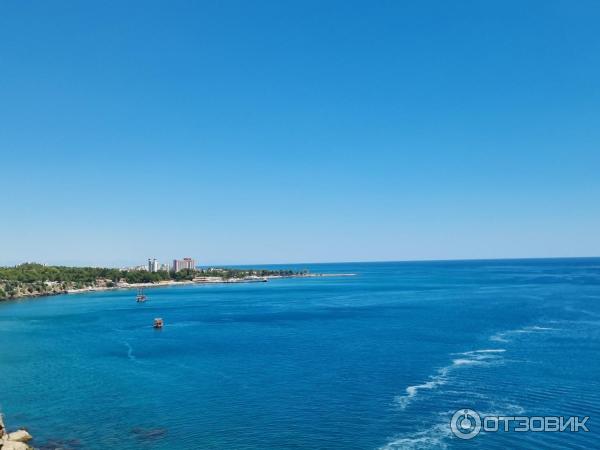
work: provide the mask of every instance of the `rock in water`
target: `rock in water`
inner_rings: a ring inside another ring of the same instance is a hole
[[[8,440],[11,441],[18,442],[22,442],[20,443],[26,442],[32,439],[32,437],[27,431],[23,430],[19,430],[8,434]]]
[[[28,445],[22,442],[10,441],[5,441],[2,446],[2,450],[29,450],[30,448]]]
[[[5,432],[5,426],[3,421],[3,417],[1,413],[0,416],[0,438],[2,438],[4,436]]]

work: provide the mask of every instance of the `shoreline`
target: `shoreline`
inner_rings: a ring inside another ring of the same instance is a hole
[[[12,298],[0,299],[0,303],[10,301],[43,297],[48,297],[60,295],[79,294],[117,290],[128,290],[144,288],[150,288],[169,287],[185,285],[235,284],[244,283],[252,283],[267,282],[272,279],[301,278],[318,278],[347,277],[356,276],[356,273],[339,273],[325,274],[320,273],[316,274],[276,275],[267,275],[263,277],[230,278],[226,279],[219,277],[199,277],[198,279],[177,281],[171,280],[163,281],[155,283],[150,282],[144,283],[122,283],[116,286],[93,286],[76,289],[69,289],[62,291],[56,291],[30,294],[17,296]]]
[[[13,450],[33,450],[27,443],[33,439],[26,429],[20,428],[15,431],[11,432],[8,431],[4,423],[4,416],[0,411],[0,449]]]

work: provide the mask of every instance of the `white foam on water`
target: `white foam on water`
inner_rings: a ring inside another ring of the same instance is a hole
[[[421,391],[433,390],[448,383],[454,371],[483,366],[490,366],[505,363],[504,354],[507,350],[503,348],[485,348],[451,354],[459,357],[452,360],[451,364],[437,370],[436,374],[431,376],[427,382],[407,387],[404,394],[394,397],[394,403],[404,411],[418,396]],[[445,449],[449,446],[446,441],[452,436],[448,420],[455,411],[449,411],[439,414],[448,419],[425,430],[396,436],[378,450],[419,449],[425,449],[434,448]],[[490,337],[490,340],[498,342],[510,342],[511,338],[518,335],[534,333],[543,333],[559,330],[551,327],[534,325],[498,333]],[[525,410],[519,405],[512,403],[497,403],[493,401],[489,404],[491,412],[479,412],[481,416],[496,415],[515,415],[524,414]],[[472,395],[477,398],[486,399],[485,394]]]
[[[492,353],[501,353],[506,352],[506,349],[480,349],[482,350],[477,350],[465,352],[464,352],[460,354],[466,355]]]
[[[536,326],[529,326],[518,329],[510,330],[494,334],[490,338],[491,341],[499,342],[503,342],[505,343],[510,342],[512,336],[539,332],[554,331],[558,331],[558,329],[550,327],[540,326],[534,325]]]
[[[454,359],[452,362],[452,366],[455,367],[465,366],[474,365],[480,365],[485,364],[485,362],[480,360],[472,359],[458,358],[460,359]]]
[[[456,410],[449,410],[448,411],[436,413],[440,421],[431,427],[424,430],[401,434],[393,437],[388,443],[378,449],[379,450],[446,449],[448,448],[448,441],[453,437],[450,426],[450,420]],[[477,411],[481,417],[492,416],[508,416],[521,415],[525,413],[525,409],[518,405],[513,403],[491,402],[489,411]]]
[[[450,428],[447,421],[444,422],[437,424],[427,430],[419,431],[413,433],[397,436],[391,439],[390,442],[379,448],[379,450],[390,450],[437,449],[446,449],[449,447],[445,441],[451,434]]]
[[[505,333],[498,333],[490,337],[491,342],[492,341],[506,343],[510,341],[506,338],[505,337]]]
[[[435,389],[447,383],[451,371],[463,367],[488,365],[501,360],[500,354],[506,349],[480,349],[454,354],[464,357],[453,359],[450,365],[440,368],[435,375],[430,376],[430,379],[424,383],[407,387],[404,395],[399,395],[394,398],[394,403],[403,410],[412,402],[421,390],[430,390]]]
[[[434,389],[441,385],[446,384],[449,367],[446,367],[439,369],[436,375],[430,377],[430,380],[424,383],[407,387],[404,395],[395,396],[394,401],[401,409],[405,409],[417,395],[420,390],[427,389],[427,390]]]
[[[124,343],[127,348],[127,356],[130,360],[135,361],[137,361],[137,359],[134,354],[132,346],[126,341],[124,341]]]

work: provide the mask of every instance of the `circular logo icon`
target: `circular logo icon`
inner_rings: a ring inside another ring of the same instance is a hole
[[[471,409],[460,409],[455,412],[450,421],[451,432],[457,437],[461,439],[471,439],[478,435],[481,430],[481,417],[477,412]]]

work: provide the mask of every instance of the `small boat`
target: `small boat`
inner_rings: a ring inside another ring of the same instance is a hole
[[[143,292],[143,288],[139,288],[141,289],[138,289],[136,299],[137,302],[145,302],[147,297],[146,296]]]
[[[162,329],[164,325],[163,319],[161,318],[156,318],[154,319],[153,328],[158,329]]]

